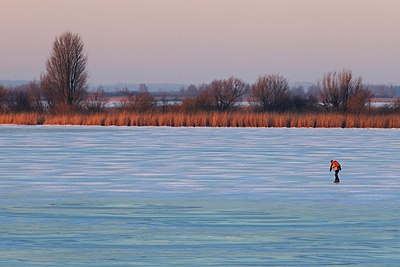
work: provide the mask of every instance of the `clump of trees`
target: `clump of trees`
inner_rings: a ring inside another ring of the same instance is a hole
[[[208,85],[202,84],[197,91],[197,95],[192,97],[188,97],[184,98],[182,102],[180,107],[181,111],[192,113],[198,112],[201,111],[211,111],[216,109],[216,105],[213,104],[214,100],[210,91],[208,87]]]
[[[330,72],[324,75],[322,81],[318,84],[320,92],[321,101],[326,110],[337,112],[363,112],[368,106],[366,105],[370,103],[373,94],[363,86],[361,77],[354,78],[351,71],[344,70],[341,72]]]
[[[237,101],[244,95],[249,91],[249,85],[245,83],[241,80],[237,78],[231,77],[228,79],[219,80],[215,80],[210,84],[208,85],[206,90],[211,96],[213,100],[212,102],[216,109],[220,111],[226,111],[232,109]]]
[[[274,75],[270,75],[260,76],[256,82],[251,86],[251,95],[249,99],[250,106],[257,111],[284,111],[287,107],[288,103],[290,99],[289,90],[289,84],[287,79],[280,75]]]
[[[24,85],[13,88],[7,88],[3,86],[0,86],[0,112],[7,113],[32,112],[42,112],[43,110],[42,102],[40,92],[36,89],[39,89],[36,87],[37,83],[33,82],[28,85]]]
[[[147,91],[140,91],[136,93],[131,92],[126,89],[125,92],[126,96],[121,100],[120,108],[125,111],[142,113],[147,112],[153,111],[156,107],[157,103],[154,97]]]
[[[214,80],[209,84],[202,85],[198,91],[198,95],[194,97],[189,97],[184,99],[182,105],[182,110],[192,112],[197,111],[231,111],[235,109],[237,103],[241,100],[243,100],[243,96],[249,91],[249,85],[241,80],[235,77],[231,77],[227,79]]]
[[[242,80],[232,77],[224,80],[214,80],[212,83],[203,85],[197,90],[198,94],[194,97],[188,97],[183,100],[181,107],[183,111],[191,112],[202,111],[233,111],[241,110],[255,112],[285,112],[290,111],[294,112],[315,111],[319,109],[318,97],[319,91],[315,88],[311,88],[306,91],[301,87],[290,89],[288,80],[279,74],[270,74],[268,75],[260,76],[256,82],[252,85],[244,83]]]
[[[83,104],[84,110],[85,110],[89,113],[100,113],[105,111],[107,107],[107,99],[105,96],[105,92],[103,88],[99,86],[95,92],[88,93],[86,98],[85,99]]]

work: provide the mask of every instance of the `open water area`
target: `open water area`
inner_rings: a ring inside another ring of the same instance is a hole
[[[400,263],[400,130],[368,129],[316,129],[115,127],[55,126],[20,126],[2,125],[0,129],[0,266],[294,266],[348,265],[357,266],[394,266]],[[334,173],[329,171],[331,158],[342,163],[341,184],[333,184]]]

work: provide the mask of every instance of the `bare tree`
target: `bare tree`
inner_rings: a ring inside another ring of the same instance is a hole
[[[325,74],[322,81],[318,83],[320,94],[321,101],[323,105],[327,110],[332,111],[339,111],[340,105],[341,104],[340,99],[340,90],[337,83],[337,74],[335,71],[334,73],[330,72],[326,74]]]
[[[85,98],[87,91],[87,84],[88,74],[86,70],[87,57],[84,51],[84,47],[82,39],[78,34],[74,34],[70,32],[65,32],[65,33],[56,38],[54,42],[52,51],[49,58],[46,63],[46,67],[47,73],[41,79],[44,94],[50,108],[53,108],[59,106],[67,106],[72,107],[81,103]]]
[[[122,99],[121,108],[128,111],[133,112],[140,112],[138,113],[147,112],[153,110],[157,105],[157,103],[154,97],[149,93],[138,93],[136,94],[125,89],[125,92],[126,96]]]
[[[319,84],[320,95],[322,103],[327,110],[338,112],[348,112],[349,106],[351,106],[351,112],[357,112],[364,108],[367,103],[369,103],[372,96],[371,92],[363,86],[361,77],[355,78],[354,79],[351,71],[344,70],[341,72],[331,72],[324,75],[323,80]]]
[[[25,90],[22,90],[18,88],[12,90],[10,88],[9,93],[8,102],[9,106],[9,110],[14,113],[17,113],[27,111],[31,111],[31,106],[29,101],[28,94]]]
[[[127,87],[123,87],[125,88],[122,88],[122,91],[125,96],[121,98],[120,99],[120,107],[125,110],[134,110],[134,98],[135,94],[133,92],[129,91]]]
[[[6,88],[4,86],[0,85],[0,112],[4,112],[6,109],[6,102],[7,104],[6,97]]]
[[[144,94],[139,94],[134,97],[134,103],[135,111],[138,112],[147,112],[152,110],[157,106],[157,102],[153,96],[149,93],[142,93]]]
[[[200,87],[196,91],[197,96],[193,97],[186,97],[183,101],[181,105],[182,109],[187,112],[208,111],[210,111],[216,108],[214,104],[215,98],[212,93],[209,89],[209,85],[203,84],[199,86]]]
[[[245,83],[241,80],[233,77],[228,78],[230,79],[219,80],[215,80],[207,87],[207,91],[213,96],[215,102],[214,103],[217,109],[221,111],[226,111],[233,107],[236,102],[245,94],[246,94],[249,89],[249,85]]]
[[[40,113],[44,111],[45,109],[45,107],[42,100],[43,100],[43,92],[42,87],[41,87],[39,82],[35,80],[29,83],[28,94],[32,109],[32,110]]]
[[[3,90],[0,90],[0,98],[2,98],[2,103],[0,103],[2,111],[4,112],[8,112],[17,113],[26,111],[28,112],[32,110],[29,95],[29,93],[27,89],[28,85],[24,85],[12,88],[7,88]]]
[[[288,80],[282,76],[276,74],[272,74],[259,77],[255,84],[252,85],[251,90],[251,96],[249,100],[251,106],[257,110],[267,111],[268,110],[283,110],[289,99],[289,94],[288,96],[289,89]]]
[[[363,112],[366,108],[370,108],[371,98],[372,100],[373,95],[371,91],[361,86],[355,89],[351,94],[348,101],[346,110],[353,113],[358,113]]]
[[[107,102],[107,100],[105,96],[105,92],[102,86],[99,86],[95,92],[90,92],[86,98],[84,102],[84,106],[87,111],[90,112],[94,113],[98,113],[102,112],[106,108]]]

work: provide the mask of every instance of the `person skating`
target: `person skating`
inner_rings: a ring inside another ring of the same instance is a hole
[[[339,183],[340,181],[338,175],[339,171],[341,170],[341,166],[340,165],[337,161],[331,160],[330,172],[332,171],[332,167],[335,171],[335,178],[334,183]]]

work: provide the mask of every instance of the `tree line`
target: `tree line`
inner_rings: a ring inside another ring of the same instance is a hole
[[[46,73],[42,75],[39,80],[32,81],[29,85],[16,88],[7,88],[0,86],[0,112],[6,113],[31,112],[48,112],[63,113],[74,112],[97,113],[113,111],[146,112],[154,111],[167,112],[203,112],[218,111],[222,112],[237,111],[266,112],[323,112],[346,113],[387,112],[400,112],[400,100],[392,106],[379,109],[372,108],[370,104],[374,95],[370,89],[362,83],[361,77],[354,77],[351,71],[347,70],[326,73],[318,83],[306,90],[302,87],[290,88],[288,80],[280,74],[269,74],[259,77],[253,84],[249,84],[238,78],[234,77],[223,79],[217,79],[208,84],[204,84],[197,87],[192,85],[182,91],[185,96],[184,100],[171,104],[165,97],[158,100],[147,89],[145,85],[141,85],[139,92],[124,91],[124,96],[120,98],[118,105],[110,106],[104,90],[100,87],[94,92],[88,92],[88,77],[87,66],[88,58],[84,49],[84,43],[79,35],[70,32],[66,32],[56,37],[49,57],[46,62]]]

